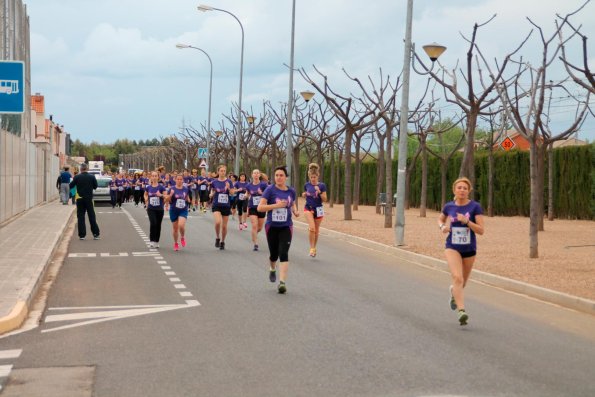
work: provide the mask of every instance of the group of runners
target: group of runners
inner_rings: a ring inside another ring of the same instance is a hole
[[[185,170],[181,173],[166,174],[163,168],[148,173],[144,172],[129,176],[113,175],[110,187],[114,194],[112,206],[121,206],[122,202],[133,199],[136,206],[143,204],[147,210],[150,226],[150,247],[159,247],[162,220],[165,210],[169,212],[174,243],[173,248],[175,252],[187,246],[185,225],[189,210],[206,212],[210,207],[214,217],[215,247],[225,251],[229,217],[237,213],[238,227],[240,231],[248,228],[248,218],[251,225],[251,238],[254,252],[259,250],[258,235],[264,226],[269,250],[269,280],[274,283],[279,279],[278,292],[282,294],[287,291],[286,281],[289,263],[289,253],[293,232],[292,216],[299,217],[296,189],[287,185],[287,169],[282,166],[275,168],[273,182],[268,182],[268,177],[257,169],[253,170],[249,179],[244,172],[237,176],[228,173],[225,165],[220,165],[216,172],[209,174],[202,168],[199,176],[197,170]],[[449,306],[453,311],[457,311],[459,324],[467,325],[469,316],[465,309],[464,290],[475,262],[477,246],[476,234],[484,234],[483,213],[480,203],[469,199],[473,184],[466,178],[459,178],[452,185],[454,199],[444,206],[438,220],[440,232],[446,234],[445,255],[451,274]],[[305,200],[303,212],[308,224],[310,249],[309,255],[314,258],[317,254],[317,244],[324,212],[323,203],[327,201],[326,185],[320,181],[319,166],[313,162],[308,168],[308,180],[304,186],[302,196]]]
[[[172,226],[173,250],[177,251],[187,246],[186,223],[190,210],[206,213],[209,207],[214,217],[215,240],[214,246],[220,250],[225,250],[229,218],[237,218],[239,232],[251,228],[252,251],[259,251],[258,235],[264,227],[269,250],[269,280],[274,283],[279,279],[278,292],[283,294],[287,291],[286,282],[293,228],[292,216],[299,217],[296,189],[287,185],[287,170],[283,166],[275,168],[273,182],[269,182],[268,176],[257,169],[253,170],[249,179],[245,173],[228,174],[226,165],[220,165],[215,172],[208,175],[205,169],[189,171],[185,170],[181,173],[165,173],[163,167],[154,171],[138,173],[131,175],[113,175],[109,186],[112,193],[112,207],[121,207],[123,202],[134,200],[135,206],[143,205],[147,210],[150,226],[149,247],[159,248],[163,216],[167,210]],[[320,225],[324,215],[323,202],[327,201],[326,185],[319,180],[319,166],[311,163],[308,169],[309,181],[305,184],[302,195],[305,199],[304,213],[309,226],[310,256],[315,257]]]

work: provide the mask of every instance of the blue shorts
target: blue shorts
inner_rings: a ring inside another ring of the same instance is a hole
[[[187,219],[188,215],[188,209],[181,210],[173,209],[170,208],[169,215],[172,223],[177,221],[179,217],[182,217]]]

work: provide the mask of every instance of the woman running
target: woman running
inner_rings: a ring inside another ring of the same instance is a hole
[[[234,193],[230,194],[231,215],[232,220],[235,220],[235,216],[237,211],[237,195],[234,189]],[[228,178],[231,182],[231,186],[234,187],[238,179],[238,178],[235,174],[231,173],[228,176]]]
[[[197,179],[197,183],[201,208],[203,213],[206,213],[207,209],[207,205],[209,200],[209,177],[207,177],[207,172],[205,168],[201,168],[201,175]]]
[[[140,173],[136,172],[133,179],[132,178],[133,194],[135,206],[137,208],[141,200],[142,190],[143,181],[142,177]]]
[[[116,207],[117,201],[118,187],[116,183],[116,175],[112,173],[111,178],[113,179],[109,182],[110,196],[110,204],[112,205],[112,209]]]
[[[161,184],[159,184],[159,175],[157,171],[152,171],[150,177],[150,184],[145,186],[144,198],[147,205],[147,213],[150,223],[150,248],[159,248],[159,244],[160,238],[162,221],[164,216],[164,205],[165,187]]]
[[[121,208],[125,198],[125,194],[126,184],[127,183],[122,174],[118,174],[117,178],[116,178],[115,182],[117,189],[117,205],[120,209]]]
[[[198,191],[198,187],[197,183],[198,177],[198,171],[197,169],[193,169],[189,181],[191,194],[192,204],[192,210],[195,212],[199,204],[198,203],[199,196]]]
[[[265,227],[270,254],[270,258],[269,280],[274,283],[276,280],[276,261],[280,260],[279,269],[280,267],[278,291],[281,294],[287,293],[286,280],[289,262],[288,253],[292,238],[292,212],[295,217],[299,217],[296,201],[297,194],[293,188],[286,185],[287,171],[283,165],[275,169],[274,176],[275,184],[270,186],[264,191],[259,203],[257,210],[261,212],[267,212],[267,218]]]
[[[253,250],[257,252],[259,248],[258,243],[258,233],[262,230],[266,216],[266,212],[258,212],[257,208],[264,191],[268,186],[266,183],[260,181],[260,171],[256,169],[252,171],[252,182],[248,184],[246,188],[247,192],[248,211],[252,226],[251,230],[251,234],[253,245]]]
[[[188,206],[190,202],[189,189],[183,185],[184,183],[183,174],[176,175],[175,185],[169,190],[168,201],[170,205],[169,214],[173,229],[174,251],[179,251],[178,237],[181,237],[180,242],[182,247],[186,247],[185,232],[185,225],[188,214]]]
[[[326,185],[319,181],[319,166],[315,163],[311,163],[308,167],[308,173],[309,181],[304,186],[304,191],[301,196],[307,200],[304,209],[304,214],[307,220],[309,227],[310,256],[315,257],[317,253],[316,248],[320,230],[320,225],[324,215],[323,202],[327,201]]]
[[[216,237],[215,246],[221,250],[225,250],[225,240],[227,233],[227,226],[231,210],[230,195],[236,192],[234,191],[232,181],[226,177],[226,166],[221,164],[218,168],[218,178],[211,181],[211,191],[210,196],[212,200],[212,211],[214,216]]]
[[[246,224],[247,219],[247,211],[248,207],[247,192],[246,188],[249,183],[247,181],[246,174],[242,172],[239,176],[238,180],[234,186],[237,192],[236,207],[237,207],[239,224],[239,230],[241,231],[249,226]]]
[[[476,234],[484,235],[483,211],[481,205],[477,202],[469,199],[469,195],[472,190],[471,182],[466,178],[459,178],[453,184],[454,201],[445,204],[438,221],[441,232],[448,235],[446,239],[445,252],[446,259],[451,273],[452,283],[450,287],[450,310],[458,310],[458,317],[460,325],[466,325],[469,317],[465,310],[464,297],[464,290],[476,258]]]

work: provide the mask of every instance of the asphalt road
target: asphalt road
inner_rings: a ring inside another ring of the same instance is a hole
[[[249,231],[240,232],[232,220],[225,252],[215,248],[212,214],[191,213],[187,232],[188,246],[177,253],[172,250],[171,223],[164,218],[161,250],[151,252],[140,234],[148,232],[148,220],[143,209],[125,205],[124,210],[98,207],[102,241],[78,240],[75,233],[64,263],[50,293],[39,328],[0,339],[0,351],[19,351],[15,357],[1,362],[13,365],[9,381],[1,396],[26,395],[93,396],[98,397],[207,396],[595,396],[595,318],[474,282],[467,287],[468,326],[462,328],[448,305],[448,274],[439,271],[397,263],[394,257],[322,236],[317,259],[308,257],[307,236],[302,228],[296,228],[291,249],[287,295],[277,295],[276,286],[268,281],[268,256],[264,235],[260,235],[261,252],[252,252]]]

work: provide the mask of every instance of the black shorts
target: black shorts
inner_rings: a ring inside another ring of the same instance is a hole
[[[462,258],[468,258],[476,256],[476,251],[470,251],[466,252],[459,252]]]
[[[205,203],[209,201],[209,191],[207,190],[199,190],[199,194],[200,200],[201,203]]]
[[[256,216],[260,219],[262,219],[266,217],[266,212],[258,212],[256,208],[249,208],[248,212],[249,216]]]
[[[325,216],[324,215],[320,216],[317,216],[317,212],[315,207],[312,207],[308,205],[307,204],[304,208],[304,212],[309,212],[313,214],[314,219],[321,219]]]
[[[214,206],[212,207],[212,211],[213,213],[218,212],[220,212],[222,216],[229,216],[231,213],[231,208],[229,207],[224,207]]]

